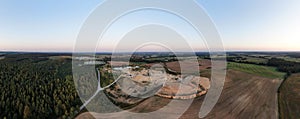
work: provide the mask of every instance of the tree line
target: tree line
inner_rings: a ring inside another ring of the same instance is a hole
[[[300,72],[300,63],[297,62],[287,61],[283,59],[276,58],[272,58],[268,61],[267,65],[277,67],[278,71],[280,71],[290,73],[296,73]]]

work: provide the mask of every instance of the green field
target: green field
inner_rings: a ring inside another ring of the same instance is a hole
[[[251,64],[237,63],[233,62],[229,62],[227,66],[229,70],[230,69],[231,69],[244,72],[252,74],[259,76],[270,78],[279,78],[283,79],[285,75],[286,74],[282,72],[278,72],[275,67],[264,66]]]
[[[296,62],[300,62],[300,58],[295,58],[287,56],[282,56],[284,57],[278,57],[276,58],[283,59],[286,61]]]
[[[258,63],[265,64],[268,62],[268,59],[261,58],[251,57],[247,57],[246,61],[253,63],[260,64]]]
[[[242,62],[246,63],[245,62],[257,64],[267,64],[268,60],[267,58],[263,58],[251,56],[252,57],[248,56],[240,56],[243,58],[239,58],[235,59],[235,62],[240,62],[244,63]]]

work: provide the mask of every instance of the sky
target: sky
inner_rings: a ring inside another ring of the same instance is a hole
[[[224,47],[227,51],[300,51],[300,0],[209,0],[196,0],[202,6],[213,21],[223,41]],[[19,51],[52,52],[72,52],[76,42],[77,36],[80,31],[81,27],[92,11],[104,1],[100,0],[31,0],[2,0],[0,3],[0,51]],[[104,35],[102,44],[100,44],[98,51],[108,51],[117,46],[111,41],[125,33],[126,29],[129,25],[129,21],[159,21],[163,24],[169,24],[170,26],[179,27],[183,33],[191,34],[197,38],[196,33],[185,23],[175,16],[165,13],[160,13],[156,11],[144,11],[128,15],[117,22],[108,30],[106,35]],[[193,49],[201,51],[205,46],[202,40],[195,41],[188,39]],[[192,14],[198,14],[196,12]]]

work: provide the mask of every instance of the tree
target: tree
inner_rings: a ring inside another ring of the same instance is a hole
[[[24,119],[28,119],[30,115],[31,111],[30,113],[30,108],[26,105],[24,109],[23,116]]]
[[[13,117],[13,119],[18,119],[18,117],[16,113],[15,113]]]

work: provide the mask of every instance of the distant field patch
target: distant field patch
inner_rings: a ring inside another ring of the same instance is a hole
[[[50,56],[49,59],[54,60],[67,59],[72,59],[72,56]]]
[[[279,78],[283,79],[285,74],[285,73],[277,71],[275,67],[264,66],[251,64],[237,63],[233,62],[229,62],[227,66],[229,70],[230,69],[231,69],[244,72],[257,75],[260,76],[270,78]]]
[[[232,59],[236,62],[242,63],[246,63],[261,64],[267,64],[268,63],[268,59],[266,58],[259,57],[249,56],[242,56],[238,57],[227,57]]]
[[[268,61],[268,59],[260,58],[253,57],[249,57],[245,60],[252,63],[261,64],[266,64]]]
[[[208,69],[210,69],[211,65],[211,64],[210,60],[206,60],[202,59],[204,60],[199,60],[198,62],[193,60],[185,60],[170,62],[165,63],[167,68],[172,71],[174,71],[178,73],[184,73],[182,72],[187,73],[198,74],[199,72],[200,71]]]
[[[5,59],[4,55],[3,57],[0,57],[0,61],[1,60]]]
[[[285,57],[275,57],[281,59],[282,59],[286,61],[296,62],[300,62],[300,58],[295,58],[287,56],[283,56]]]

